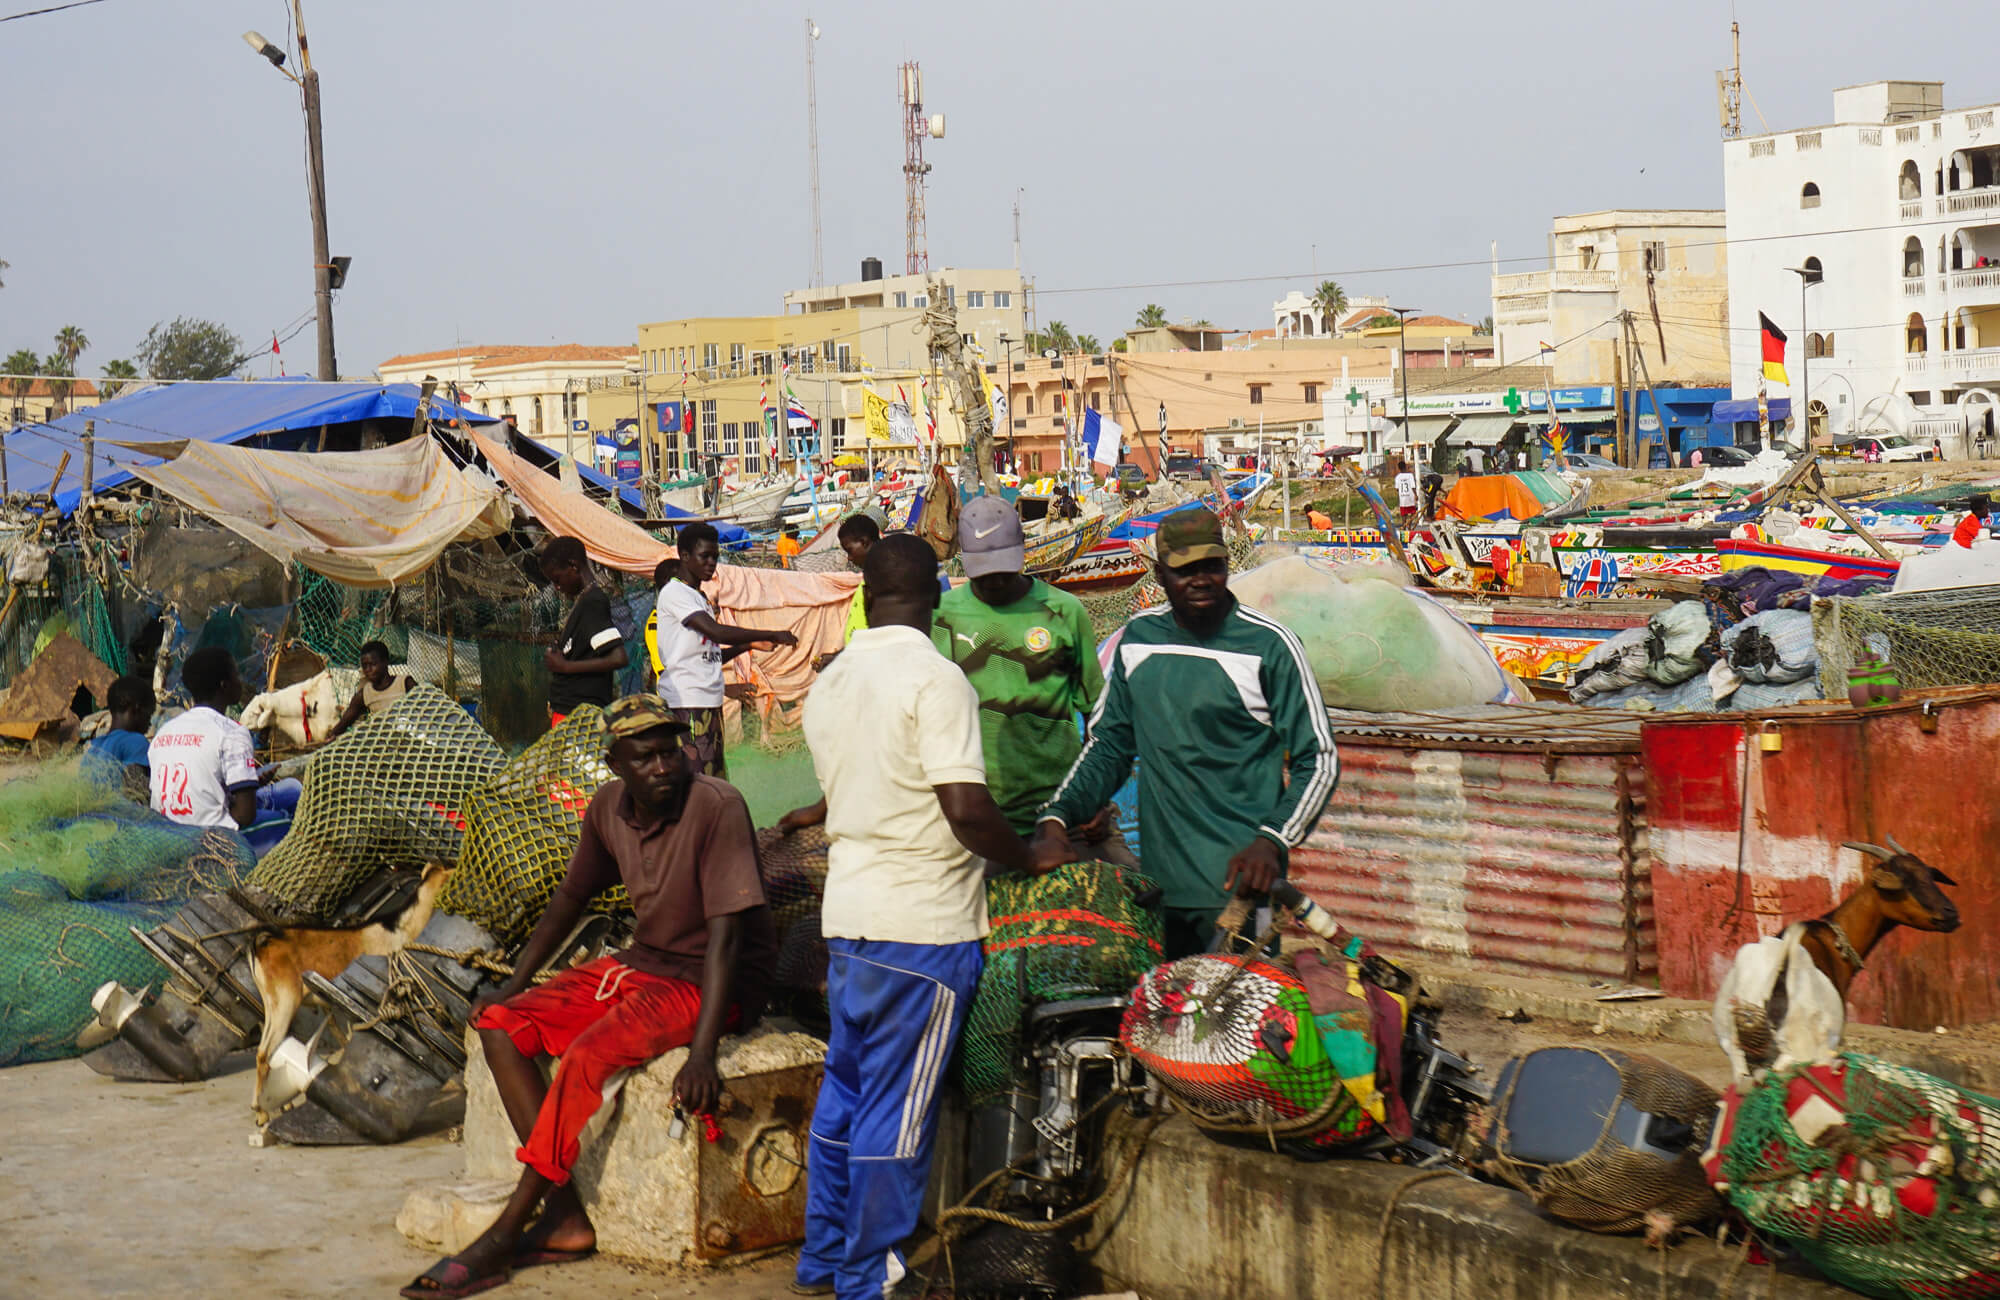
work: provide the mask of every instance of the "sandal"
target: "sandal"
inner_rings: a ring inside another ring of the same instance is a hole
[[[441,1260],[398,1292],[409,1300],[458,1300],[505,1284],[510,1280],[511,1271],[505,1269],[483,1277],[475,1277],[469,1267],[453,1257]]]

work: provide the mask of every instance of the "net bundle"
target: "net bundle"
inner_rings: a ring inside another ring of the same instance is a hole
[[[245,878],[253,862],[246,844],[233,830],[178,825],[124,800],[116,783],[83,777],[71,768],[50,768],[0,784],[0,839],[8,845],[11,869],[0,875],[0,1066],[73,1056],[77,1031],[91,1018],[90,997],[104,982],[116,980],[136,989],[155,984],[163,974],[158,964],[130,933],[130,927],[150,928],[166,920],[184,899],[233,887]]]
[[[961,1036],[960,1082],[973,1107],[985,1105],[1004,1095],[1012,1083],[1026,1016],[1036,1004],[1097,995],[1124,994],[1161,957],[1161,921],[1136,899],[1153,888],[1151,881],[1137,872],[1104,862],[1070,864],[1044,876],[998,876],[986,884],[990,931],[984,943],[985,967]]]
[[[1347,1087],[1319,1032],[1305,986],[1294,972],[1264,959],[1209,953],[1158,966],[1140,980],[1120,1030],[1121,1039],[1144,1068],[1204,1126],[1262,1132],[1317,1148],[1345,1145],[1374,1135],[1380,1128]]]
[[[2000,681],[2000,598],[1990,586],[1950,590],[1816,599],[1811,609],[1814,638],[1819,652],[1819,689],[1824,698],[1843,699],[1848,696],[1850,670],[1871,655],[1885,660],[1904,689],[1980,684]]]
[[[387,709],[372,715],[315,754],[306,768],[303,794],[287,835],[258,865],[249,882],[297,918],[327,917],[357,884],[381,867],[458,862],[466,825],[465,808],[468,797],[503,768],[503,753],[464,709],[433,686],[421,683]]]
[[[1718,1190],[1757,1230],[1783,1240],[1829,1278],[1869,1296],[1956,1300],[2000,1296],[2000,1101],[1957,1087],[1935,1076],[1856,1053],[1843,1053],[1832,1061],[1790,1068],[1728,1095],[1711,1171]]]
[[[778,959],[772,982],[781,989],[808,994],[824,994],[829,957],[821,926],[821,912],[826,884],[828,840],[823,827],[809,827],[786,835],[773,828],[758,831],[758,853],[765,895],[777,933]]]
[[[1578,1088],[1580,1104],[1597,1095],[1607,1101],[1595,1142],[1582,1154],[1560,1162],[1523,1156],[1510,1131],[1510,1109],[1529,1069],[1511,1067],[1502,1093],[1493,1104],[1497,1134],[1486,1167],[1502,1180],[1527,1193],[1545,1214],[1569,1224],[1595,1232],[1624,1233],[1646,1228],[1649,1214],[1665,1214],[1678,1224],[1694,1224],[1713,1217],[1720,1210],[1696,1155],[1713,1125],[1718,1095],[1698,1079],[1644,1054],[1576,1046],[1544,1050],[1595,1057],[1614,1074],[1617,1090],[1596,1095]],[[1660,1119],[1688,1135],[1671,1156],[1630,1145]]]
[[[439,910],[467,917],[507,943],[523,938],[538,920],[561,881],[580,838],[580,822],[598,788],[613,778],[606,759],[607,731],[602,711],[593,705],[582,705],[466,797],[464,804],[464,842],[458,865],[438,899]],[[592,908],[612,914],[631,911],[631,901],[622,884],[598,895]]]

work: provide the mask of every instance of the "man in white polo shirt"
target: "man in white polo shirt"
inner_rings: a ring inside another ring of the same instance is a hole
[[[927,543],[896,533],[874,544],[863,565],[868,623],[816,682],[805,704],[804,730],[826,800],[829,865],[821,922],[829,952],[828,995],[831,1031],[809,1148],[806,1238],[792,1290],[799,1294],[837,1294],[840,1300],[881,1300],[905,1275],[896,1245],[917,1227],[936,1128],[935,1096],[982,968],[981,940],[987,932],[984,880],[986,870],[1027,871],[1032,866],[1027,842],[1014,832],[986,789],[977,693],[958,668],[936,652],[928,632],[939,597],[935,557]]]
[[[193,652],[182,667],[182,684],[195,706],[158,728],[148,750],[152,808],[170,820],[189,825],[234,828],[244,833],[260,856],[281,838],[303,789],[295,779],[270,785],[270,773],[256,767],[251,734],[226,714],[241,701],[242,685],[235,661],[226,649],[210,646]]]

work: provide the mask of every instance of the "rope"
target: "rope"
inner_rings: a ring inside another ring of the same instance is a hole
[[[1386,1249],[1392,1218],[1406,1192],[1419,1184],[1442,1177],[1458,1176],[1455,1169],[1446,1168],[1427,1171],[1416,1175],[1400,1184],[1385,1205],[1378,1223],[1378,1238],[1374,1285],[1371,1292],[1379,1300],[1383,1293],[1386,1270]]]
[[[403,1019],[419,1011],[428,1013],[442,1024],[446,1022],[445,1008],[422,978],[422,973],[405,953],[400,951],[389,956],[386,962],[394,977],[386,988],[375,1015],[356,1025],[349,1039],[391,1021]]]
[[[447,958],[466,968],[480,970],[505,979],[514,975],[514,967],[502,959],[505,950],[471,948],[462,950],[450,949],[423,943],[409,942],[404,950]]]

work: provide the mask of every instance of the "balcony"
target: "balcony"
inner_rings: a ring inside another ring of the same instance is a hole
[[[1611,270],[1545,270],[1492,276],[1492,298],[1502,298],[1544,294],[1551,292],[1618,292],[1617,273]]]
[[[1904,298],[1923,298],[1927,292],[1928,281],[1922,274],[1914,276],[1906,276],[1903,280],[1902,289]]]
[[[1910,353],[1905,356],[1905,369],[1909,374],[1934,376],[1945,382],[1983,381],[2000,379],[2000,346],[1929,353]]]
[[[1940,196],[1938,202],[1938,212],[1939,216],[2000,214],[2000,185],[1991,185],[1979,188],[1960,190]]]
[[[1924,219],[1926,206],[1922,198],[1901,200],[1900,205],[1900,221],[1918,221]]]
[[[1970,270],[1951,271],[1944,279],[1946,286],[1952,294],[2000,289],[2000,267],[1989,266]]]

